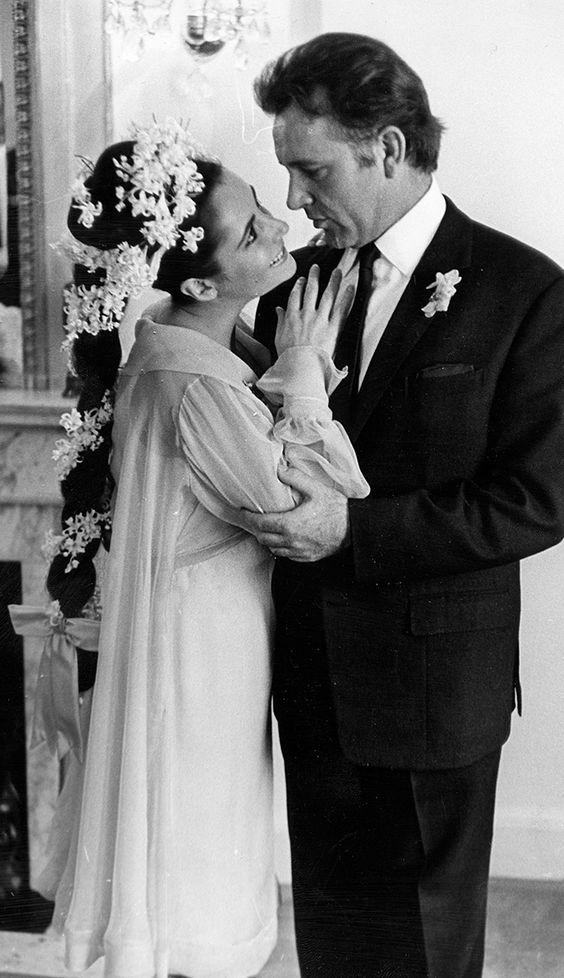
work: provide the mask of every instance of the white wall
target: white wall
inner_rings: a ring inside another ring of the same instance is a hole
[[[564,26],[564,5],[558,0],[357,0],[345,8],[341,0],[322,0],[322,30],[354,31],[374,35],[392,46],[421,75],[429,94],[432,111],[447,124],[438,176],[442,190],[473,217],[529,242],[564,265]],[[564,769],[562,750],[564,735],[564,549],[563,545],[523,563],[522,674],[524,693],[524,717],[514,720],[512,736],[504,751],[499,786],[496,829],[492,867],[494,874],[564,879]]]
[[[443,141],[439,176],[442,189],[471,215],[531,243],[564,265],[564,196],[561,189],[564,170],[564,5],[558,0],[356,0],[345,8],[341,0],[322,0],[322,30],[354,31],[374,35],[392,46],[421,76],[429,94],[432,110],[449,127]]]

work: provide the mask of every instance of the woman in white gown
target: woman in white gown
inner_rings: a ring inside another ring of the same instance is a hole
[[[288,461],[352,497],[368,493],[344,429],[331,420],[327,396],[341,378],[322,346],[323,333],[331,326],[337,281],[331,283],[317,304],[317,278],[298,283],[278,333],[279,360],[261,378],[249,363],[266,352],[235,325],[242,306],[291,275],[295,267],[282,242],[288,227],[263,209],[249,185],[215,163],[198,162],[206,187],[194,196],[197,211],[177,224],[181,231],[203,225],[204,233],[195,254],[176,241],[162,253],[157,286],[172,296],[152,307],[137,325],[135,343],[118,380],[112,436],[111,469],[114,481],[111,546],[105,574],[98,668],[93,693],[85,764],[72,758],[53,835],[53,854],[43,876],[43,892],[56,899],[55,924],[64,929],[68,967],[82,971],[104,954],[106,974],[112,978],[150,978],[174,973],[197,978],[246,978],[259,972],[276,944],[277,889],[273,869],[272,791],[270,724],[271,555],[238,525],[241,509],[289,509],[294,503],[291,490],[277,476]],[[140,180],[115,167],[116,156],[131,161],[143,138],[105,152],[71,208],[70,231],[85,245],[103,249],[137,243],[156,212],[134,213]],[[92,410],[118,368],[120,347],[107,327],[94,336],[78,327],[74,358],[86,387],[82,406]],[[55,557],[48,586],[66,615],[76,613],[92,589],[92,541],[69,571],[64,554]],[[89,449],[65,481],[65,520],[99,490],[98,470],[107,454]],[[176,166],[175,181],[157,174],[156,200],[173,199],[183,168]],[[164,156],[155,141],[140,154],[146,174]],[[88,693],[82,708],[86,727],[91,706]]]

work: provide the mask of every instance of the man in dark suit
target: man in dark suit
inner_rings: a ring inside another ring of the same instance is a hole
[[[274,696],[286,769],[297,942],[302,978],[477,978],[482,974],[487,886],[497,770],[514,705],[518,698],[519,559],[558,543],[564,530],[564,272],[530,247],[469,219],[442,195],[434,179],[442,126],[432,114],[420,78],[382,43],[359,35],[329,33],[296,48],[266,68],[256,85],[258,103],[273,116],[276,153],[289,175],[288,207],[305,210],[326,241],[296,252],[299,276],[318,263],[322,282],[340,265],[343,289],[356,289],[357,298],[339,337],[327,337],[337,363],[347,362],[350,374],[333,396],[333,412],[347,427],[372,492],[366,500],[347,500],[290,469],[280,476],[298,490],[303,501],[292,512],[249,517],[249,527],[277,557],[273,585],[278,617]],[[277,306],[284,308],[291,281],[259,303],[255,335],[274,349]]]

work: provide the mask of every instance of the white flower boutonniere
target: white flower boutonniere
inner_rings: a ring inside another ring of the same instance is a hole
[[[457,268],[445,273],[437,272],[435,280],[426,288],[434,290],[429,301],[421,310],[427,318],[434,316],[436,312],[445,312],[448,308],[450,301],[456,290],[455,286],[460,283],[461,277]]]

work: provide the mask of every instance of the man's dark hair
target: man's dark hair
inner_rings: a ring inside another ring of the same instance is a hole
[[[387,45],[368,36],[349,33],[325,33],[288,51],[267,65],[255,82],[255,96],[260,107],[268,114],[278,115],[294,102],[305,113],[312,117],[326,115],[332,118],[346,138],[357,145],[362,155],[362,144],[372,139],[384,127],[391,125],[400,128],[406,139],[408,160],[414,168],[429,172],[436,170],[443,125],[431,112],[426,92],[420,77]]]

